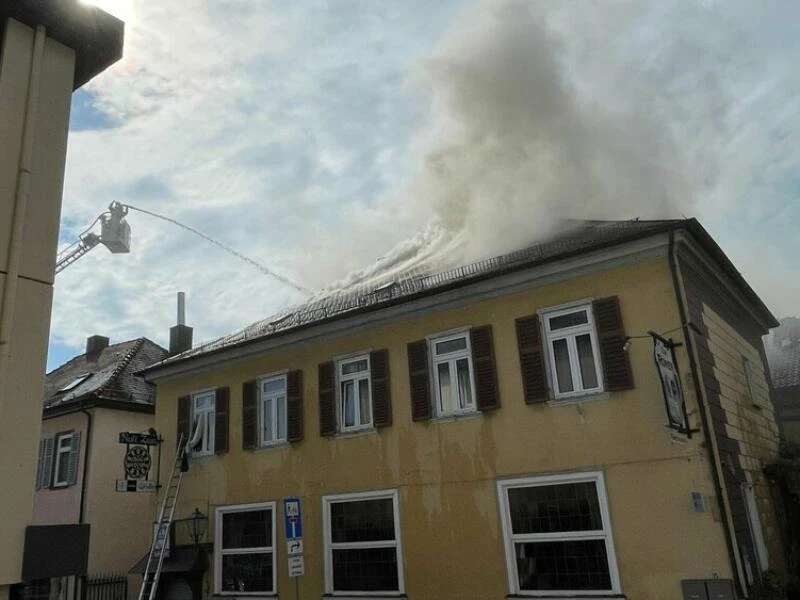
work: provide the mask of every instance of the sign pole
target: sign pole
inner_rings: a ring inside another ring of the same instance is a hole
[[[296,600],[299,600],[299,577],[294,577],[295,583],[295,594]]]

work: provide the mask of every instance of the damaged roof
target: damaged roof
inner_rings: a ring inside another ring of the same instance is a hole
[[[719,247],[696,219],[687,219],[607,221],[579,221],[552,238],[513,252],[438,272],[409,272],[393,276],[391,281],[374,280],[370,285],[356,285],[314,297],[309,301],[252,324],[236,332],[197,346],[144,369],[146,375],[174,364],[241,346],[355,314],[372,311],[523,269],[640,239],[681,229],[689,231],[716,260],[722,269],[737,282],[745,297],[758,308],[766,322],[778,322]]]
[[[146,338],[138,338],[108,346],[92,356],[84,354],[75,357],[46,375],[43,408],[47,410],[66,408],[87,400],[105,400],[129,405],[134,404],[153,405],[155,398],[155,387],[145,381],[137,372],[166,358],[168,351]]]

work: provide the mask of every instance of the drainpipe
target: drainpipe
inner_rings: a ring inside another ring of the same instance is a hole
[[[673,229],[669,235],[669,264],[681,323],[693,381],[694,389],[698,404],[705,444],[709,457],[715,490],[725,537],[728,553],[735,579],[738,581],[738,570],[733,533],[730,526],[723,496],[723,486],[714,453],[714,444],[706,412],[705,402],[694,352],[693,331],[689,323],[680,280],[678,273],[678,266],[675,248],[675,233]]]
[[[85,507],[89,465],[89,461],[93,428],[93,415],[84,406],[84,402],[81,400],[81,412],[87,416],[87,425],[85,447],[83,463],[83,473],[82,477],[79,514],[79,524],[83,524],[85,519]],[[76,579],[80,580],[81,599],[85,600],[87,591],[86,580],[86,576],[81,576]],[[75,598],[77,596],[73,593]]]
[[[0,388],[6,387],[14,315],[22,251],[25,221],[29,196],[35,129],[40,93],[41,77],[46,31],[44,26],[38,25],[35,32],[29,79],[28,95],[26,102],[21,151],[13,212],[7,271],[0,310]],[[6,395],[4,389],[0,389],[0,418],[3,411],[3,404]]]

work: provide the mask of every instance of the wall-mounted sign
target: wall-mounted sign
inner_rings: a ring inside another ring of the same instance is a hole
[[[160,551],[167,559],[170,555],[171,544],[170,527],[165,523],[159,524],[158,522],[153,522],[153,535],[155,543],[156,557]]]
[[[124,466],[126,477],[133,479],[143,479],[147,477],[151,468],[152,463],[148,446],[138,445],[128,446],[124,461]]]
[[[285,531],[286,537],[288,540],[302,538],[302,522],[300,504],[299,498],[286,498],[284,501],[285,525]]]
[[[158,435],[156,434],[128,432],[119,432],[119,443],[128,444],[145,445],[149,446],[158,444]]]
[[[155,481],[139,479],[118,479],[116,482],[116,492],[154,492],[157,488],[157,482]]]
[[[652,333],[654,347],[654,359],[659,374],[668,420],[668,426],[683,433],[690,433],[681,384],[677,368],[673,342]]]

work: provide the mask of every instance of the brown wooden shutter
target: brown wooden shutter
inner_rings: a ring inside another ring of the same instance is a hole
[[[492,325],[485,325],[470,329],[470,335],[476,394],[476,408],[481,411],[489,411],[500,407],[500,402],[493,342]]]
[[[191,401],[191,397],[187,395],[178,398],[177,427],[176,446],[183,435],[184,444],[188,441],[190,434]]]
[[[292,370],[287,375],[287,440],[290,442],[298,442],[302,440],[304,432],[303,419],[303,400],[302,371],[298,370]]]
[[[515,320],[516,327],[520,364],[525,402],[529,404],[542,403],[548,401],[548,392],[545,360],[541,340],[539,316],[535,314]]]
[[[370,354],[370,362],[371,384],[373,415],[373,420],[375,427],[384,427],[392,424],[392,414],[389,369],[389,354],[387,349],[375,351]]]
[[[319,363],[318,372],[319,400],[319,414],[320,436],[331,436],[336,434],[336,427],[335,392],[334,362]]]
[[[215,431],[214,450],[215,454],[220,454],[228,452],[229,424],[229,387],[224,387],[216,389],[215,408]]]
[[[410,384],[410,396],[413,421],[429,420],[431,416],[431,393],[428,358],[428,342],[424,339],[409,343],[407,347]]]
[[[622,321],[618,296],[596,300],[593,304],[595,320],[598,334],[604,372],[605,389],[609,391],[621,391],[633,388],[633,378],[628,354],[624,349],[626,338]]]
[[[243,383],[242,388],[242,445],[243,449],[253,449],[258,447],[258,385],[256,379]]]

